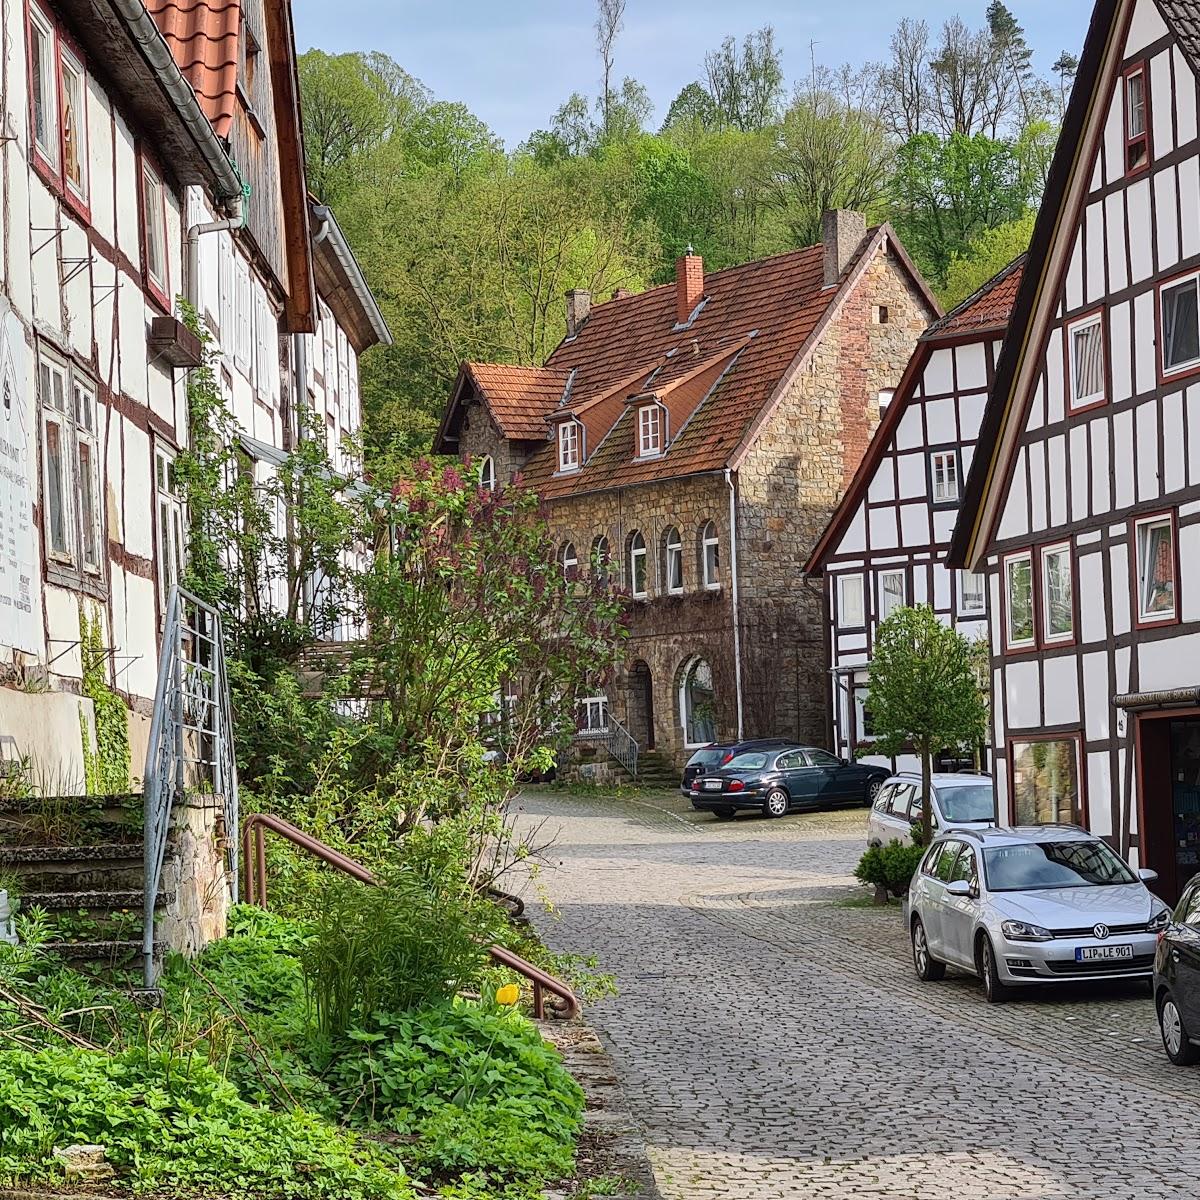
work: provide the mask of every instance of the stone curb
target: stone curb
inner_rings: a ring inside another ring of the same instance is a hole
[[[566,1068],[583,1088],[586,1102],[579,1152],[580,1162],[590,1168],[589,1177],[618,1176],[630,1185],[629,1195],[641,1200],[661,1200],[654,1173],[646,1153],[644,1137],[639,1124],[628,1108],[613,1062],[594,1030],[581,1022],[568,1023],[546,1021],[538,1023],[541,1033],[561,1054]],[[546,1191],[545,1200],[568,1200],[572,1192]]]

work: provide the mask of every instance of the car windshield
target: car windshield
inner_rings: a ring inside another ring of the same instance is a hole
[[[727,765],[730,770],[747,770],[760,769],[766,766],[769,757],[768,753],[760,751],[738,753]]]
[[[710,748],[697,751],[688,761],[688,766],[707,766],[719,763],[724,756],[724,751],[719,748]]]
[[[938,787],[937,792],[938,805],[946,820],[960,822],[995,820],[995,804],[991,783],[985,784],[958,784]]]
[[[1074,841],[1062,842],[1037,842],[985,849],[983,856],[988,889],[994,892],[1037,890],[1104,885],[1125,885],[1138,882],[1126,863],[1101,841]]]

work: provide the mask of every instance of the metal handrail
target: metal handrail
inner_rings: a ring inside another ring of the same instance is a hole
[[[260,813],[249,816],[243,823],[242,846],[244,899],[266,910],[267,904],[265,847],[265,834],[270,830],[339,871],[369,886],[379,886],[379,881],[368,868],[308,834],[284,818]],[[548,1008],[557,1018],[570,1019],[580,1014],[581,1006],[577,997],[567,984],[503,947],[493,944],[487,948],[490,958],[527,978],[532,985],[534,1012],[537,1019],[544,1019]],[[545,996],[547,992],[555,999],[548,1004]]]
[[[640,748],[639,744],[626,727],[609,710],[604,728],[593,731],[581,730],[576,735],[576,741],[601,743],[610,757],[626,770],[632,778],[637,779]]]

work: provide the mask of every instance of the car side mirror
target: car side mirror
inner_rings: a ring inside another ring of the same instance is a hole
[[[946,886],[946,894],[950,896],[965,898],[972,898],[976,891],[967,880],[956,880],[949,882]]]
[[[1140,880],[1146,883],[1150,883],[1158,880],[1159,876],[1157,871],[1147,868],[1140,868],[1137,873]]]

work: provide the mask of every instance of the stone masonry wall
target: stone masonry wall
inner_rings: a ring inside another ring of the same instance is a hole
[[[192,794],[185,803],[176,807],[172,819],[172,833],[161,889],[174,895],[158,922],[157,936],[169,949],[191,956],[198,954],[206,945],[224,936],[231,899],[224,855],[226,833],[221,799],[212,795]]]
[[[523,465],[526,455],[524,443],[503,439],[483,404],[473,400],[464,416],[460,434],[459,451],[463,458],[469,457],[476,461],[484,455],[492,455],[495,467],[495,477],[498,483],[507,484]]]
[[[739,574],[743,635],[747,735],[779,733],[817,744],[827,743],[829,682],[822,585],[802,579],[800,571],[858,467],[879,420],[879,391],[897,387],[920,333],[934,316],[891,252],[881,251],[752,447],[738,474],[740,535]],[[877,319],[880,305],[887,308],[886,324]]]
[[[689,664],[701,656],[711,665],[714,687],[716,732],[719,737],[735,737],[737,728],[730,587],[729,492],[722,476],[697,476],[555,500],[549,507],[549,524],[559,550],[569,541],[574,544],[582,570],[590,561],[595,540],[604,535],[611,550],[613,578],[628,590],[631,584],[629,548],[633,533],[640,530],[647,544],[647,599],[631,601],[624,669],[607,691],[611,709],[645,749],[650,745],[665,757],[679,762],[687,757],[680,701],[681,680]],[[703,585],[701,536],[704,525],[712,520],[720,538],[719,588],[707,592]],[[665,575],[665,539],[670,527],[678,528],[683,545],[683,595],[669,595]],[[652,738],[642,700],[647,669],[650,679]]]

